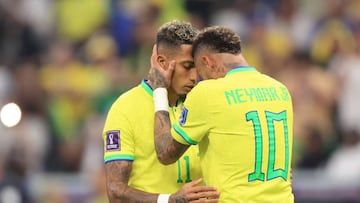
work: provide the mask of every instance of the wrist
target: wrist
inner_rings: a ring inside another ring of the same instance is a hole
[[[160,88],[156,88],[153,92],[154,108],[155,112],[162,111],[168,111],[169,105],[168,98],[167,89],[163,87],[158,87]]]
[[[157,203],[169,203],[170,194],[159,194],[157,199]]]

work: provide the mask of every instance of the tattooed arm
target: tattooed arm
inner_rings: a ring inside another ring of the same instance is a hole
[[[178,142],[172,138],[171,133],[171,126],[169,114],[167,111],[159,111],[155,113],[155,127],[154,131],[155,139],[155,147],[159,161],[164,164],[171,164],[177,161],[186,150],[188,149],[189,145],[184,145]],[[175,68],[175,61],[171,61],[166,69],[161,68],[160,64],[156,61],[157,55],[157,51],[156,45],[154,45],[151,58],[151,68],[148,75],[151,85],[153,89],[160,88],[166,88],[170,87],[172,75]]]
[[[105,164],[106,181],[107,191],[108,196],[110,203],[149,203],[157,201],[158,194],[154,194],[141,191],[128,186],[128,182],[130,174],[132,167],[132,161],[113,161]]]
[[[138,190],[128,186],[128,182],[130,174],[132,167],[132,162],[128,161],[114,161],[105,164],[106,182],[108,198],[110,203],[157,203],[158,194],[150,193]],[[218,202],[219,194],[214,187],[206,186],[199,186],[202,180],[199,179],[186,184],[180,189],[175,193],[171,195],[169,199],[169,203],[185,203],[189,202],[200,203],[204,202],[209,203],[214,203]]]
[[[159,111],[155,113],[155,126],[154,130],[155,140],[155,147],[157,155],[158,158],[161,163],[166,164],[171,164],[177,161],[189,147],[191,145],[185,145],[180,143],[173,139],[171,135],[171,125],[169,115],[170,114],[166,111]]]

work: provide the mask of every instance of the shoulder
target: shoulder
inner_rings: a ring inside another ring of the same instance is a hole
[[[110,110],[112,111],[117,110],[122,110],[122,111],[130,108],[133,106],[137,106],[139,102],[143,101],[144,100],[143,95],[144,95],[140,88],[137,86],[136,86],[120,95],[118,97],[113,103],[111,106]]]
[[[137,101],[141,101],[145,95],[145,91],[140,87],[142,86],[136,86],[134,87],[120,95],[116,101],[114,102],[117,103],[125,103],[131,104],[133,102]]]
[[[261,73],[261,76],[264,77],[267,81],[267,83],[270,83],[274,85],[284,87],[286,88],[286,86],[280,81],[268,75],[264,74]]]
[[[216,86],[217,82],[217,80],[213,79],[207,79],[209,80],[204,80],[199,82],[191,91],[190,93],[193,92],[202,92],[208,90],[213,87]]]

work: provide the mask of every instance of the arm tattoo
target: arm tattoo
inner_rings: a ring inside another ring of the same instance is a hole
[[[130,175],[132,167],[132,161],[113,161],[105,164],[106,183],[107,187],[107,192],[110,203],[151,203],[157,201],[158,194],[149,193],[132,188],[128,186],[128,182]]]
[[[171,125],[169,115],[169,113],[165,111],[159,111],[155,113],[155,127],[154,131],[155,137],[155,147],[159,160],[164,164],[170,164],[176,162],[181,156],[188,148],[191,145],[186,145],[179,143],[171,137]]]

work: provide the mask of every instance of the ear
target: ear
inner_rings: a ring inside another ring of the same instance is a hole
[[[210,57],[207,55],[205,55],[201,57],[202,62],[204,63],[205,67],[210,69],[214,69],[214,60]]]
[[[166,70],[168,68],[167,65],[167,57],[164,55],[160,54],[159,56],[158,54],[156,61],[157,59],[158,64],[160,65],[162,69]]]

